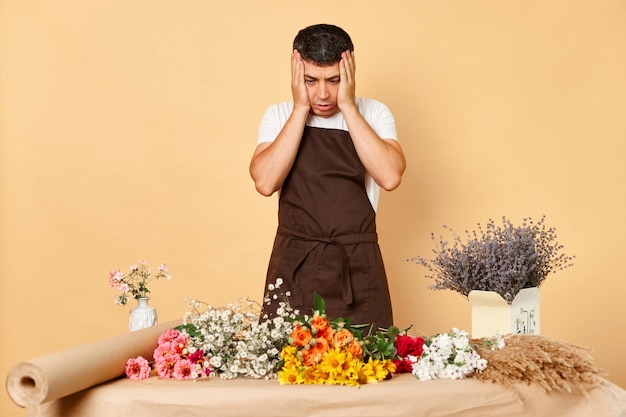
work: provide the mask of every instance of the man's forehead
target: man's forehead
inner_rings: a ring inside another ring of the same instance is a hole
[[[304,76],[317,79],[328,79],[335,78],[340,76],[339,66],[339,62],[326,66],[318,66],[312,62],[304,61]]]

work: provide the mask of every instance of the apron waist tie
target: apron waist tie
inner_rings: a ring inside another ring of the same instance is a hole
[[[341,264],[341,278],[343,290],[342,299],[347,306],[353,304],[353,295],[350,268],[349,260],[345,246],[361,243],[374,243],[378,242],[377,233],[369,233],[340,236],[332,238],[322,237],[315,237],[311,236],[279,226],[277,233],[282,236],[293,239],[322,243],[332,244],[338,247],[340,252]],[[296,266],[296,270],[308,256],[318,245],[313,245],[302,257]]]

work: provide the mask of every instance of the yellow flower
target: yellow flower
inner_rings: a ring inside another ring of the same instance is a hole
[[[389,372],[386,365],[386,361],[374,360],[373,362],[373,366],[375,378],[379,381],[380,381],[384,380],[387,376]],[[371,357],[370,360],[371,362]]]
[[[363,364],[358,373],[358,379],[360,384],[365,384],[370,383],[377,382],[374,377],[373,372],[373,371],[370,366],[365,365],[367,364]]]
[[[296,355],[297,349],[296,347],[291,345],[286,345],[288,346],[284,346],[281,352],[281,358],[286,359],[287,359],[287,357],[295,356]]]
[[[364,364],[359,375],[359,380],[363,383],[377,383],[377,382],[385,379],[389,372],[387,368],[388,365],[378,360],[374,360],[370,357],[367,363]]]
[[[288,367],[284,367],[279,371],[278,376],[279,382],[282,384],[300,384],[304,383],[304,379],[297,366],[289,366]]]
[[[346,353],[338,348],[333,349],[325,353],[320,364],[320,369],[334,376],[341,374],[343,369],[343,365],[346,361]]]
[[[298,358],[297,353],[297,348],[294,346],[284,346],[281,352],[281,358],[283,359],[285,367],[296,366],[300,366],[301,364]]]
[[[311,367],[305,366],[302,372],[302,376],[303,378],[304,384],[315,384],[319,382],[317,382],[316,367]]]
[[[388,371],[388,374],[394,374],[396,371],[396,365],[393,361],[389,360],[384,360],[383,363],[384,368]]]
[[[355,373],[353,376],[354,377],[343,379],[341,383],[344,385],[349,386],[360,386],[360,383],[358,379],[358,374]]]
[[[345,385],[356,386],[360,385],[359,380],[359,376],[358,369],[360,366],[361,360],[355,360],[350,357],[344,363],[342,367],[341,371],[336,377],[337,383]]]
[[[324,371],[319,365],[313,368],[313,372],[311,374],[312,378],[311,383],[314,384],[325,384],[332,385],[336,383],[336,381],[331,373]]]

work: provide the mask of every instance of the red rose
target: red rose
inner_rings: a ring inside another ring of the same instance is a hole
[[[401,358],[411,355],[412,356],[420,357],[423,351],[424,338],[420,337],[413,337],[406,335],[398,335],[396,338],[397,355]]]
[[[395,359],[393,361],[396,366],[395,374],[396,373],[410,373],[412,372],[412,368],[413,362],[407,359]]]

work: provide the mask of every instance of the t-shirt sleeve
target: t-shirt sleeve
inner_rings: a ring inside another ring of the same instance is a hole
[[[275,106],[269,106],[266,110],[259,126],[257,143],[268,142],[273,142],[278,135],[280,131],[280,127],[278,125],[278,121],[276,115],[276,111]]]
[[[368,107],[367,111],[371,113],[365,117],[369,122],[372,128],[381,139],[391,139],[398,140],[395,120],[389,108],[384,103],[376,101],[372,101],[374,105]]]
[[[283,103],[275,104],[269,106],[266,110],[259,126],[257,143],[268,142],[273,142],[276,138],[289,118],[293,108],[293,102],[287,102]]]

